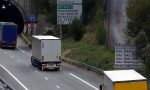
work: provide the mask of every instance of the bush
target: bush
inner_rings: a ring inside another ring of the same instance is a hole
[[[72,36],[75,41],[80,41],[81,40],[83,35],[85,31],[85,29],[84,25],[80,20],[76,19],[75,19],[70,26],[71,36],[72,34]]]
[[[105,44],[106,38],[106,32],[104,26],[105,25],[99,24],[101,25],[97,25],[96,33],[96,37],[98,44],[102,44],[101,45]]]

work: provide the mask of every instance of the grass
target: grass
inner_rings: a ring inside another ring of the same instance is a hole
[[[25,36],[29,41],[30,42],[32,42],[32,36],[28,35],[29,34],[24,34]]]
[[[113,69],[114,57],[114,53],[113,51],[106,48],[107,47],[97,45],[95,44],[91,44],[81,40],[82,41],[76,42],[75,41],[68,39],[64,40],[62,42],[62,47],[63,55],[69,58],[80,61],[81,62],[94,66],[105,70],[112,69]]]

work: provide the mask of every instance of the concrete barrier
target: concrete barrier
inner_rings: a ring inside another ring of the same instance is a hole
[[[20,82],[15,76],[11,74],[11,72],[7,70],[4,66],[0,64],[0,77],[8,86],[12,88],[12,90],[30,90]]]

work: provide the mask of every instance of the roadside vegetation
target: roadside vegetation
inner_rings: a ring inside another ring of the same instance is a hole
[[[62,37],[63,35],[62,42],[62,55],[64,55],[64,56],[72,59],[82,61],[80,62],[86,63],[93,66],[107,70],[113,69],[114,57],[114,51],[106,47],[106,31],[104,27],[103,21],[104,13],[104,9],[102,6],[102,1],[104,0],[83,0],[83,4],[82,15],[80,20],[76,19],[73,22],[73,23],[67,26],[62,26]],[[60,37],[59,36],[59,27],[57,27],[56,20],[57,20],[56,9],[56,4],[57,0],[41,0],[43,1],[32,0],[35,5],[35,6],[37,9],[36,11],[39,13],[44,13],[47,17],[47,22],[48,22],[55,26],[56,27],[46,33],[46,35],[52,35]]]
[[[133,42],[136,46],[136,53],[139,59],[143,62],[144,66],[142,69],[144,71],[140,71],[150,80],[150,0],[129,0],[127,9],[128,21],[128,25],[127,23],[128,29],[127,27],[128,34],[132,39]]]

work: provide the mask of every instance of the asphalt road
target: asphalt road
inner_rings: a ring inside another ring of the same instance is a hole
[[[27,45],[23,43],[21,39],[19,37],[18,40],[18,45],[16,50],[2,49],[0,49],[0,64],[1,64],[13,75],[20,81],[27,90],[98,90],[99,85],[102,83],[102,77],[99,76],[92,72],[81,69],[75,66],[64,63],[62,63],[62,70],[60,71],[41,71],[36,68],[32,66],[30,62],[31,52]]]
[[[109,0],[108,3],[108,17],[109,21],[108,19],[109,34],[109,38],[112,46],[119,44],[123,45],[126,44],[126,40],[127,36],[126,37],[124,30],[125,32],[126,26],[126,21],[127,19],[126,14],[126,10],[127,0]]]

